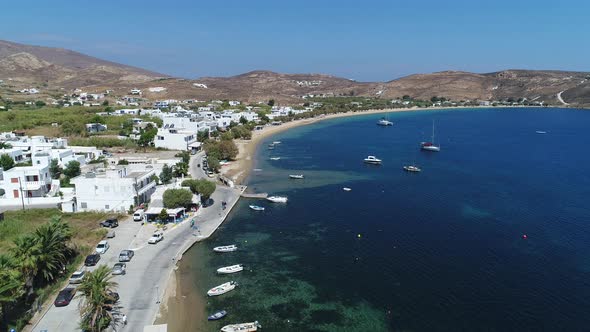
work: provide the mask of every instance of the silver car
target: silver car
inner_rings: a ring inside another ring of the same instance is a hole
[[[120,252],[119,259],[118,257],[119,262],[128,262],[132,259],[134,255],[134,251],[132,250],[123,250]]]
[[[112,270],[112,274],[115,275],[122,275],[126,274],[126,264],[124,263],[115,263]]]

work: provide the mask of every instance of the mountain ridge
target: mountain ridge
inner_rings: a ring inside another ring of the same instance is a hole
[[[511,98],[526,98],[530,100],[542,100],[552,104],[561,104],[556,95],[560,93],[569,105],[586,105],[590,103],[590,72],[510,69],[487,73],[474,73],[463,71],[451,70],[428,73],[418,73],[383,82],[362,82],[323,73],[283,73],[266,70],[255,70],[227,77],[203,77],[195,79],[176,78],[144,69],[100,59],[67,49],[28,45],[0,40],[0,80],[10,81],[11,86],[18,87],[41,84],[49,89],[73,89],[78,88],[96,91],[109,89],[122,96],[133,88],[165,87],[157,92],[147,92],[143,95],[150,99],[190,98],[202,100],[219,99],[236,99],[246,101],[262,101],[270,99],[287,102],[295,102],[305,96],[359,96],[389,98],[398,98],[405,95],[421,99],[429,99],[436,96],[457,100],[495,100]]]

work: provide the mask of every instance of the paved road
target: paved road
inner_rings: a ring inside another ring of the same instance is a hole
[[[175,260],[196,241],[207,238],[218,228],[239,198],[241,190],[217,185],[216,191],[212,194],[213,204],[205,208],[201,208],[194,217],[196,228],[191,228],[189,220],[169,228],[164,232],[164,238],[160,243],[153,245],[147,244],[147,240],[156,229],[154,225],[148,224],[143,226],[139,223],[128,220],[120,222],[120,226],[116,230],[116,238],[109,240],[110,248],[101,258],[100,264],[106,264],[112,267],[118,260],[118,253],[124,249],[133,249],[136,253],[131,262],[127,262],[127,274],[122,276],[116,276],[112,279],[118,283],[118,292],[120,296],[120,311],[127,315],[128,325],[118,328],[119,331],[143,331],[144,326],[152,324],[156,316],[164,291],[165,285],[175,264]],[[38,323],[34,325],[31,331],[64,332],[79,331],[79,299],[75,299],[68,306],[59,308],[52,305]],[[199,175],[199,170],[196,166],[203,154],[191,158],[191,165],[190,170],[194,177]],[[221,202],[227,202],[227,208],[223,209]]]
[[[205,155],[205,151],[202,151],[192,156],[189,162],[189,171],[192,177],[196,179],[199,179],[204,178],[209,179],[209,178],[205,172],[203,171],[202,166],[202,160]],[[200,164],[201,167],[196,166]]]

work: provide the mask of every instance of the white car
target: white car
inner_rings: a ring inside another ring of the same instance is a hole
[[[100,254],[104,254],[109,248],[110,247],[107,241],[105,240],[101,241],[100,241],[95,250],[96,253]]]
[[[73,273],[69,280],[69,283],[72,284],[77,284],[81,283],[85,276],[85,271],[83,270],[79,271],[77,271]]]
[[[152,236],[148,241],[149,244],[155,244],[160,241],[163,240],[163,233],[159,232],[157,232],[152,235]]]
[[[143,209],[140,209],[136,211],[135,212],[133,215],[133,221],[143,221],[145,213]]]

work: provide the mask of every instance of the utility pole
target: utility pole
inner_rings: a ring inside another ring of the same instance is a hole
[[[22,185],[21,178],[19,177],[18,179],[19,183],[20,192],[22,207],[23,212],[25,209],[24,201],[24,197]]]

